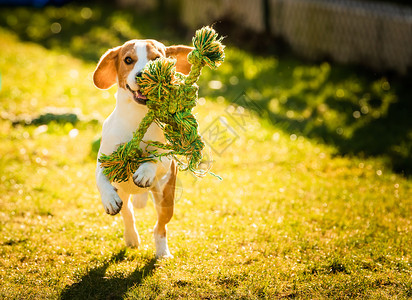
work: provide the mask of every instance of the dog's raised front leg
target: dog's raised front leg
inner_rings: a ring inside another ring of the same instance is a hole
[[[156,162],[147,162],[140,165],[133,175],[133,179],[135,184],[140,187],[144,188],[153,186],[155,182],[164,176],[170,168],[171,161],[168,157],[163,157],[162,159]]]
[[[152,186],[155,180],[157,171],[157,163],[151,162],[147,162],[140,165],[133,175],[133,180],[135,184],[139,187],[143,188]]]
[[[96,173],[96,181],[98,189],[100,193],[102,202],[106,213],[113,215],[117,214],[121,210],[123,202],[117,193],[116,189],[112,185],[108,179],[103,173],[103,168],[101,168],[100,163],[101,162],[97,162]]]

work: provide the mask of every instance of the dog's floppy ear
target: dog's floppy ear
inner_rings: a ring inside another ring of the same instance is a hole
[[[116,83],[117,75],[117,70],[116,66],[117,60],[121,46],[108,50],[101,58],[94,72],[93,77],[93,81],[96,87],[100,89],[109,89],[112,85]]]
[[[187,75],[190,72],[191,68],[191,64],[190,64],[187,59],[187,55],[195,48],[189,46],[177,45],[178,46],[174,46],[166,47],[166,57],[171,57],[176,59],[177,60],[176,65],[176,71]]]

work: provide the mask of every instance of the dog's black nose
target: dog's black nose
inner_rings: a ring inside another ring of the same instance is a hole
[[[136,77],[141,77],[142,76],[142,72],[138,72],[136,75]]]

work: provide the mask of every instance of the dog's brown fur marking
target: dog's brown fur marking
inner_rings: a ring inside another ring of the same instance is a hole
[[[177,172],[177,166],[173,160],[171,163],[171,173],[167,183],[166,183],[160,196],[161,197],[155,197],[156,209],[158,216],[157,228],[157,232],[160,236],[165,237],[166,235],[166,225],[171,219],[173,215],[174,209],[174,203],[175,187]]]
[[[187,59],[187,55],[195,48],[187,46],[179,45],[178,46],[174,46],[166,47],[166,56],[169,57],[176,58],[177,62],[176,63],[176,71],[187,75],[190,72],[191,68],[191,64],[190,64]]]
[[[119,86],[123,88],[126,88],[127,81],[127,77],[133,68],[135,64],[138,60],[139,59],[136,54],[136,51],[134,51],[135,47],[135,43],[133,42],[129,42],[124,45],[121,50],[117,61],[117,67]],[[128,65],[124,61],[126,57],[128,57],[132,58],[133,62],[133,63]]]

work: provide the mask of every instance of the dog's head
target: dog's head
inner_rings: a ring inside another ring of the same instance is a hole
[[[160,57],[171,57],[176,58],[176,71],[181,73],[188,74],[191,67],[187,60],[187,54],[195,48],[184,46],[173,46],[167,47],[158,41],[152,40],[131,40],[122,45],[107,51],[101,58],[97,66],[93,76],[93,80],[96,87],[102,89],[108,89],[117,82],[119,87],[130,93],[130,97],[140,104],[145,104],[146,98],[140,91],[135,78],[140,75],[146,64],[150,61]]]

